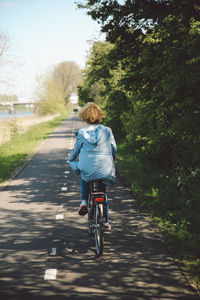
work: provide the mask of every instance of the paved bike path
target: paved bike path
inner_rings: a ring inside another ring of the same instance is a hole
[[[0,299],[18,300],[29,299],[55,300],[72,299],[175,299],[200,299],[193,290],[168,252],[166,247],[151,225],[147,217],[140,210],[136,201],[118,178],[115,186],[107,191],[110,199],[110,212],[112,227],[112,233],[105,236],[105,245],[104,254],[101,258],[96,259],[93,239],[88,240],[87,229],[87,216],[82,217],[78,216],[77,212],[80,202],[80,179],[72,173],[66,161],[66,152],[70,153],[75,140],[73,131],[84,125],[73,113],[70,118],[62,123],[46,141],[31,160],[0,194]]]

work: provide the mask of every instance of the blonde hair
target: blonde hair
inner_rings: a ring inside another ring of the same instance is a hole
[[[79,115],[79,116],[82,120],[92,124],[97,124],[101,123],[103,118],[104,118],[104,114],[103,112],[98,105],[93,102],[89,102],[83,107]]]

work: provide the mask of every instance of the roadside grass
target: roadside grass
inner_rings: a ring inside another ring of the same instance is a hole
[[[184,224],[185,223],[173,222],[162,213],[162,204],[159,203],[158,192],[152,185],[152,181],[151,177],[153,176],[146,166],[142,166],[140,162],[136,161],[132,156],[124,152],[119,145],[118,150],[118,157],[116,163],[117,170],[125,184],[129,187],[131,191],[138,201],[141,208],[147,212],[151,218],[153,223],[162,235],[167,244],[169,251],[177,262],[182,268],[186,275],[188,275],[190,283],[200,292],[200,259],[199,255],[200,247],[200,234],[189,232]],[[163,209],[168,210],[167,206]]]
[[[70,112],[62,115],[50,121],[32,126],[24,133],[22,134],[15,133],[10,141],[0,146],[0,185],[3,185],[4,182],[10,178],[17,168],[23,164],[25,159],[29,154],[33,153],[42,141],[47,138],[49,134],[53,132],[54,128],[56,128],[60,123],[66,119]]]
[[[174,224],[167,220],[158,217],[152,216],[153,222],[159,229],[163,235],[168,245],[170,251],[180,266],[188,272],[191,278],[190,278],[196,288],[200,291],[200,262],[199,253],[200,237],[198,234],[190,233],[185,227],[178,224]]]

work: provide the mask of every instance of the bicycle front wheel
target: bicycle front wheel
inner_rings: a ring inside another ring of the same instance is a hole
[[[96,252],[98,257],[100,257],[101,256],[103,252],[104,238],[104,232],[102,220],[103,220],[103,205],[101,204],[99,205],[95,205],[94,210],[94,232],[96,248]]]

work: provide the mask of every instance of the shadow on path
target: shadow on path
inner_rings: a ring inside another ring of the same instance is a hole
[[[136,202],[119,179],[113,188],[108,190],[110,202],[110,214],[112,226],[112,234],[105,234],[105,244],[104,255],[98,260],[95,255],[94,239],[88,239],[87,228],[87,216],[79,217],[77,213],[80,202],[80,179],[72,173],[65,161],[67,148],[69,154],[69,140],[72,136],[70,129],[75,119],[74,114],[72,118],[67,120],[53,133],[33,159],[11,183],[5,190],[0,192],[1,201],[0,228],[1,232],[0,241],[0,269],[1,273],[0,286],[0,299],[24,300],[39,299],[55,300],[70,299],[191,299],[199,299],[187,282],[175,263],[168,253],[165,245],[154,231],[150,224],[148,219],[140,210]],[[44,280],[45,269],[57,269],[57,280],[48,281]],[[55,219],[58,214],[63,214],[64,218],[59,220]],[[64,184],[68,188],[67,192],[60,191]],[[56,247],[56,254],[51,250]],[[64,172],[70,170],[70,175]],[[81,121],[76,126],[81,126]]]

